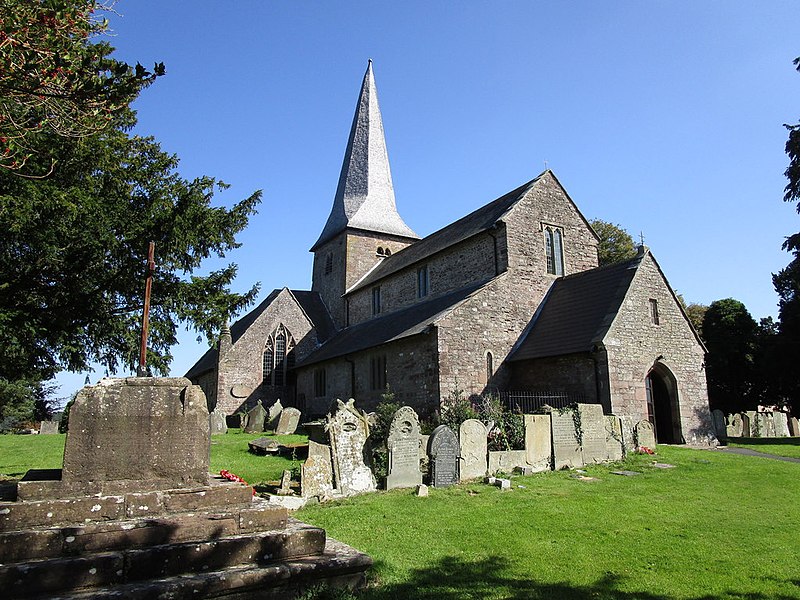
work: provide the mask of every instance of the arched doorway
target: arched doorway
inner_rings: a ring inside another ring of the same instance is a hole
[[[672,444],[683,443],[677,394],[677,387],[675,379],[670,370],[658,361],[649,372],[646,377],[645,383],[646,387],[647,409],[648,419],[653,425],[657,443]]]

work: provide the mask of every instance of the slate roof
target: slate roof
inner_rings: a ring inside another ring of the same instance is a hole
[[[311,321],[317,331],[318,339],[321,343],[327,339],[337,330],[322,300],[317,292],[298,290],[287,290],[292,294]],[[282,289],[275,289],[255,308],[249,312],[231,326],[231,333],[232,343],[236,343],[247,330],[281,293]],[[190,379],[198,376],[216,367],[218,351],[217,347],[211,347],[187,372],[185,376]]]
[[[361,280],[345,293],[347,294],[374,284],[379,280],[414,264],[425,260],[437,253],[467,239],[492,228],[513,206],[544,174],[544,172],[534,179],[458,220],[386,258]]]
[[[644,253],[630,260],[570,275],[555,281],[533,319],[510,354],[508,360],[515,361],[591,351],[595,344],[602,341],[618,312],[643,258]]]
[[[365,321],[341,330],[318,349],[313,352],[296,366],[301,367],[353,353],[425,332],[428,327],[495,279],[490,280],[471,285],[439,297],[434,298],[382,316]]]

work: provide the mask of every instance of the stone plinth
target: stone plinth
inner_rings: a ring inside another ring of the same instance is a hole
[[[135,480],[140,488],[164,486],[171,487],[207,485],[209,481],[209,415],[205,396],[200,387],[192,385],[187,378],[127,378],[123,379],[103,379],[97,385],[84,387],[78,394],[70,412],[69,432],[66,440],[62,481],[66,484],[91,481]]]

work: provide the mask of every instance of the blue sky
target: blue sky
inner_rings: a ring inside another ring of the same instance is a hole
[[[674,288],[690,302],[708,303],[729,296],[743,301],[755,318],[778,314],[770,276],[790,262],[781,245],[785,236],[800,229],[800,219],[792,206],[783,202],[786,123],[800,120],[800,76],[790,63],[800,52],[796,30],[800,7],[796,1],[560,2],[311,2],[120,0],[109,18],[118,58],[147,65],[163,60],[168,72],[137,100],[138,133],[155,136],[165,150],[179,155],[183,177],[216,176],[232,186],[216,200],[227,206],[261,188],[265,194],[260,210],[240,239],[244,245],[226,258],[240,265],[235,289],[243,290],[261,281],[261,299],[275,287],[309,289],[312,257],[308,251],[322,229],[332,204],[358,91],[368,58],[373,59],[399,213],[420,236],[426,235],[551,168],[587,218],[602,218],[644,237]],[[182,375],[206,348],[188,331],[174,350],[173,375]],[[82,384],[86,373],[60,376],[61,395],[69,395]]]

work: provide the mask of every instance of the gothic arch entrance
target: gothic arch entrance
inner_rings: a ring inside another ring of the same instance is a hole
[[[648,373],[645,380],[648,418],[653,425],[657,443],[677,444],[683,443],[677,394],[677,384],[674,376],[668,368],[658,361]]]

